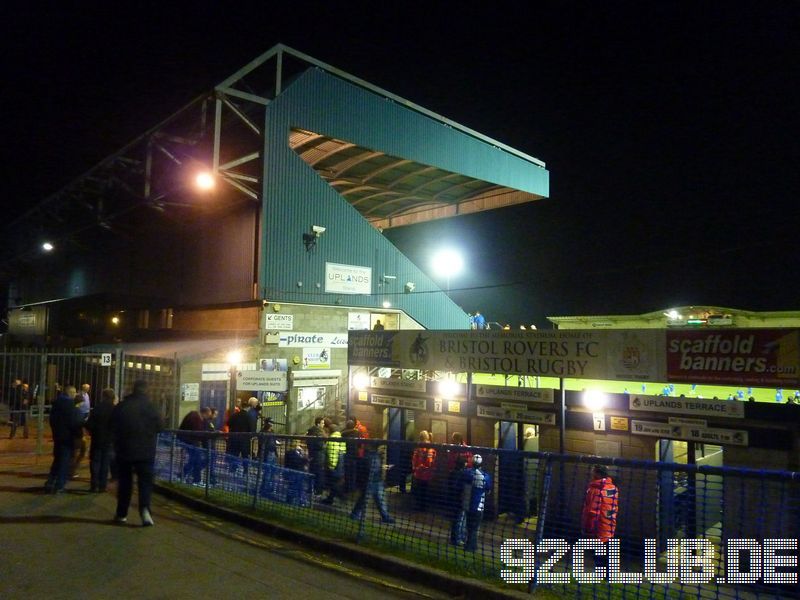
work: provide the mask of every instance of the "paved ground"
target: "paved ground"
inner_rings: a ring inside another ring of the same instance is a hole
[[[84,466],[78,479],[67,483],[68,492],[55,496],[43,494],[43,483],[49,464],[49,457],[35,458],[18,440],[11,446],[5,441],[0,442],[0,599],[87,598],[206,598],[260,595],[270,598],[304,599],[442,598],[441,593],[353,565],[328,556],[258,534],[228,522],[222,522],[155,495],[153,511],[156,527],[140,528],[137,509],[133,505],[127,526],[112,524],[115,502],[113,494],[88,494],[88,475]]]

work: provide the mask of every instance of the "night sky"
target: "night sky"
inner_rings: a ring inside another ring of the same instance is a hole
[[[322,6],[300,2],[280,11],[264,3],[223,3],[215,10],[192,4],[155,4],[109,3],[94,12],[23,4],[2,14],[2,197],[6,223],[279,41],[546,162],[551,176],[551,198],[526,205],[390,231],[386,235],[426,271],[434,249],[446,242],[462,249],[469,269],[451,281],[452,297],[467,311],[481,310],[491,321],[547,325],[546,316],[640,313],[693,304],[756,310],[798,310],[800,261],[798,241],[800,182],[799,120],[800,3],[593,3],[523,4],[447,3],[447,8],[425,3],[376,8],[379,4],[331,3]]]

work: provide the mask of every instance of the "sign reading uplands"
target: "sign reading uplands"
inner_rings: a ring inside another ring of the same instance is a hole
[[[798,370],[798,329],[740,329],[736,330],[667,330],[667,345],[666,349],[668,381],[675,382],[770,386],[797,386],[800,381]]]

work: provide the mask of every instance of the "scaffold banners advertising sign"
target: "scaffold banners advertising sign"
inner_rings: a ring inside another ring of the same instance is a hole
[[[552,389],[546,388],[529,388],[508,386],[476,385],[476,396],[480,398],[503,400],[510,400],[522,402],[529,402],[551,404],[554,402],[554,394]]]
[[[372,279],[372,269],[368,267],[332,263],[326,262],[325,273],[325,292],[329,293],[346,294],[372,294],[372,289],[371,285]]]
[[[799,329],[739,329],[735,330],[670,330],[666,332],[667,380],[671,382],[726,384],[760,386],[797,387],[800,383]]]
[[[744,403],[735,401],[662,396],[640,395],[631,395],[629,399],[629,407],[631,411],[639,411],[660,412],[685,415],[697,415],[744,419]]]
[[[236,382],[237,390],[243,390],[256,392],[259,391],[284,392],[287,390],[287,372],[283,371],[237,370],[237,378]]]
[[[400,359],[392,359],[393,337],[399,332],[379,331],[350,331],[349,336],[348,353],[348,363],[352,365],[387,367],[400,367]]]
[[[478,372],[574,378],[620,379],[630,381],[664,381],[664,332],[659,330],[604,330],[600,331],[568,330],[517,332],[499,331],[414,331],[403,330],[387,335],[383,332],[351,332],[350,364],[395,367],[456,372]]]

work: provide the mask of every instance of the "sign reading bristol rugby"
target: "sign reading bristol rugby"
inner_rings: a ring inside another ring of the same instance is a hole
[[[521,333],[502,331],[404,331],[390,332],[351,332],[350,364],[441,370],[456,372],[479,372],[578,378],[621,379],[631,381],[664,381],[664,331],[650,330],[571,330],[537,331]]]
[[[736,330],[671,330],[667,332],[666,352],[668,381],[678,382],[795,387],[800,383],[800,365],[798,337],[800,332],[796,329],[740,329]]]
[[[325,292],[344,294],[371,294],[372,269],[368,267],[330,263],[326,262],[325,285]]]

